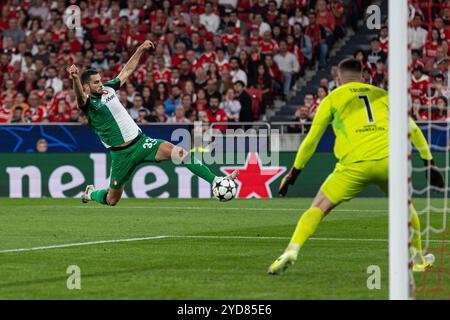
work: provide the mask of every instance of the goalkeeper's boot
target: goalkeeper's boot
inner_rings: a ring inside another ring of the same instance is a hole
[[[435,261],[435,258],[433,254],[429,253],[422,257],[422,263],[420,264],[413,264],[413,271],[416,272],[424,272],[431,268],[433,265]]]
[[[87,202],[91,201],[91,197],[90,197],[92,192],[96,190],[95,189],[93,185],[87,185],[87,186],[84,193],[81,195],[81,199],[83,203],[89,203]]]
[[[297,258],[297,251],[293,250],[288,250],[283,253],[278,259],[274,261],[270,267],[269,266],[268,273],[270,275],[277,275],[283,273],[287,268],[295,263]]]

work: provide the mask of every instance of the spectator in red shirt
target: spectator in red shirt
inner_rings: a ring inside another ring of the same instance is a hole
[[[279,49],[277,42],[272,39],[272,33],[269,31],[265,31],[263,35],[263,39],[259,41],[260,50],[261,54],[265,55],[268,54],[275,54]]]
[[[426,120],[428,119],[428,112],[422,108],[422,102],[420,98],[418,97],[416,97],[412,99],[412,115],[413,119],[417,121]]]
[[[439,29],[433,28],[431,32],[431,39],[426,42],[424,49],[425,61],[426,63],[435,58],[436,58],[436,52],[438,47],[442,45],[442,40],[439,33]]]
[[[65,99],[59,99],[56,104],[56,108],[53,109],[51,114],[49,117],[50,122],[58,122],[62,123],[67,122],[71,122],[71,114]]]
[[[25,110],[24,116],[27,121],[27,122],[36,123],[42,122],[44,118],[48,116],[47,108],[43,105],[40,103],[40,99],[39,98],[36,94],[32,93],[31,93],[28,99],[29,107],[27,110]]]
[[[344,15],[344,5],[341,0],[331,0],[331,10],[333,14],[335,21],[335,29],[334,34],[336,38],[341,38],[345,36]]]
[[[279,13],[277,9],[277,5],[276,1],[272,0],[268,2],[268,8],[266,16],[267,20],[270,23],[268,24],[272,24],[277,20],[278,16]]]
[[[284,81],[283,74],[276,64],[273,59],[273,55],[270,54],[265,56],[264,61],[265,64],[267,68],[269,74],[272,79],[273,83],[273,87],[272,88],[274,92],[275,93],[279,95],[282,91]]]
[[[16,92],[14,81],[10,79],[5,81],[5,85],[4,86],[5,90],[1,92],[0,99],[1,100],[2,100],[6,97],[9,96],[13,99],[17,98],[16,97],[17,91]]]
[[[1,105],[0,106],[0,123],[8,123],[11,117],[13,109],[14,103],[14,101],[12,97],[7,97],[3,100],[3,104]]]
[[[182,42],[177,42],[175,46],[176,48],[175,53],[172,55],[171,60],[172,64],[171,62],[173,68],[178,68],[178,67],[183,59],[185,59],[186,55],[186,45]]]
[[[216,66],[217,65],[219,73],[221,74],[222,73],[224,69],[230,70],[230,65],[229,61],[225,58],[225,53],[223,49],[222,48],[218,48],[216,52],[217,52],[217,58],[215,62]]]
[[[165,66],[165,61],[164,57],[160,56],[158,57],[157,58],[157,67],[153,72],[153,77],[155,82],[157,83],[162,82],[166,83],[170,83],[172,74],[171,70]]]
[[[317,23],[315,10],[309,10],[308,17],[310,22],[309,26],[305,29],[305,34],[309,36],[312,42],[314,53],[314,57],[318,57],[319,63],[319,68],[322,69],[326,68],[328,55],[330,49],[327,40],[327,33],[324,27],[318,23]]]
[[[388,28],[387,26],[383,26],[380,31],[379,34],[380,47],[387,55],[388,53],[389,45],[388,32]]]
[[[428,75],[424,74],[423,69],[419,67],[416,67],[413,71],[411,87],[410,88],[410,92],[412,97],[418,97],[422,99],[425,97],[427,91],[429,86],[430,86],[430,79]]]
[[[329,9],[325,0],[318,0],[316,4],[316,20],[318,24],[323,26],[329,35],[333,35],[334,34],[335,24],[335,19],[333,13]]]
[[[197,92],[197,98],[194,104],[196,111],[199,112],[207,109],[206,91],[203,89],[199,89]]]
[[[237,44],[239,36],[239,34],[235,33],[235,27],[234,23],[230,22],[228,22],[225,29],[226,33],[225,34],[221,36],[221,44],[225,47],[227,47],[230,42],[233,42]]]
[[[223,109],[219,108],[220,100],[220,95],[213,95],[209,98],[209,102],[208,107],[206,111],[208,118],[209,123],[220,122],[227,122],[227,117],[226,113]],[[216,129],[223,131],[226,129],[226,125],[218,125],[213,127]]]
[[[89,32],[88,37],[94,40],[100,33],[101,29],[101,23],[100,19],[96,14],[96,12],[95,7],[88,7],[87,12],[87,17],[83,19],[82,24],[83,22],[83,27]]]
[[[439,16],[438,16],[434,19],[433,28],[435,28],[438,30],[442,41],[445,42],[450,41],[450,31],[449,29],[445,27],[444,20]],[[431,39],[431,32],[429,32],[428,37],[428,39]]]
[[[213,63],[217,60],[217,55],[214,51],[214,45],[212,41],[210,40],[206,40],[205,43],[205,52],[201,54],[199,58],[198,59],[198,64],[203,68],[206,70],[209,68],[209,64]]]

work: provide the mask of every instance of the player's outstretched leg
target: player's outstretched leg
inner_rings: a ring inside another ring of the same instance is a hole
[[[411,253],[413,261],[413,272],[423,272],[432,267],[433,263],[434,263],[435,259],[434,255],[430,253],[423,256],[421,240],[421,235],[420,222],[419,217],[412,203],[409,208],[410,210],[411,224],[413,231],[412,244]]]
[[[268,270],[268,274],[272,275],[276,275],[284,272],[287,268],[295,263],[300,249],[308,238],[312,235],[323,218],[335,205],[320,191],[319,191],[311,207],[303,213],[298,223],[290,242],[288,246],[282,255],[272,263]]]
[[[183,149],[175,146],[169,142],[163,142],[159,147],[155,157],[155,161],[172,160],[177,163],[184,164],[191,172],[207,181],[211,184],[219,177],[212,173],[208,166],[207,166],[194,156],[192,152],[190,153]],[[236,170],[229,175],[224,178],[226,178],[234,180],[238,176],[238,171]]]
[[[94,201],[104,205],[115,206],[120,199],[123,192],[124,188],[123,186],[118,189],[111,189],[113,188],[96,190],[93,185],[88,185],[85,191],[81,197],[83,203],[86,203],[90,201]]]

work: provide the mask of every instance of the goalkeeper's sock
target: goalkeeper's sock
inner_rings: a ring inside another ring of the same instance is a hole
[[[108,189],[103,189],[101,190],[97,190],[92,192],[90,196],[92,200],[101,204],[107,205],[107,199]]]
[[[421,232],[420,227],[420,222],[419,217],[413,205],[411,204],[409,208],[410,210],[410,219],[412,230],[413,228],[412,246],[415,251],[413,257],[414,261],[412,261],[416,264],[423,264],[422,257]]]
[[[212,184],[216,176],[216,175],[211,172],[210,169],[199,160],[191,153],[192,154],[186,156],[185,160],[189,160],[186,158],[190,157],[190,161],[184,161],[187,168],[196,175],[202,178],[208,182]]]
[[[313,234],[324,216],[324,212],[320,208],[316,207],[312,207],[304,212],[299,221],[286,251],[293,251],[298,253],[299,249],[303,246],[304,242]]]

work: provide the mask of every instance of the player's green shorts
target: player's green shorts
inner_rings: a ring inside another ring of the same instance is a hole
[[[148,138],[145,134],[140,134],[138,141],[125,149],[118,151],[112,151],[110,152],[112,160],[111,166],[110,187],[113,189],[118,189],[126,183],[137,166],[144,162],[153,162],[156,154],[161,143],[165,142],[165,140]]]
[[[340,163],[337,163],[334,171],[328,177],[322,185],[321,190],[332,203],[336,205],[344,201],[348,201],[357,196],[368,184],[376,184],[381,190],[387,194],[388,188],[388,158],[378,160],[358,162],[344,165]]]

